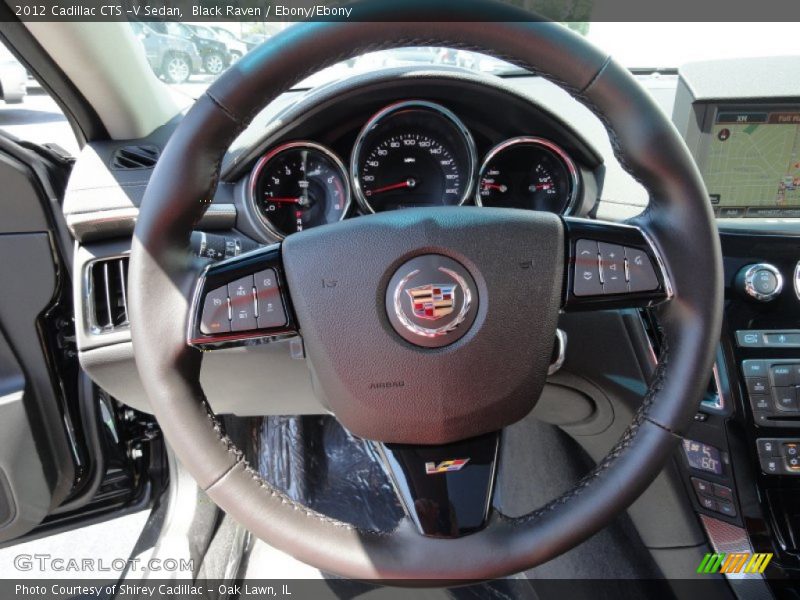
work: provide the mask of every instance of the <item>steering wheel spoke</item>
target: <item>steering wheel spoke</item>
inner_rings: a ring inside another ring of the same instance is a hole
[[[489,517],[494,486],[500,437],[500,432],[492,432],[474,438],[442,445],[378,444],[379,450],[397,493],[406,512],[421,534],[432,537],[455,538],[470,534],[483,528]]]
[[[648,307],[670,300],[673,294],[670,279],[658,250],[644,231],[638,226],[567,217],[564,220],[567,245],[567,260],[564,311],[598,310],[637,307]]]
[[[297,333],[296,321],[287,290],[281,258],[281,248],[278,243],[228,260],[210,265],[204,269],[197,283],[190,310],[188,344],[204,350],[249,345],[268,339],[291,336]]]

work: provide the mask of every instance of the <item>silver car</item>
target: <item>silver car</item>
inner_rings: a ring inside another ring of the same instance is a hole
[[[14,104],[21,103],[27,92],[27,74],[26,70],[13,55],[4,46],[0,46],[0,94],[3,100],[8,104]]]

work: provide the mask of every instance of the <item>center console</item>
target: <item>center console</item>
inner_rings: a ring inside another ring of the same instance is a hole
[[[725,290],[724,322],[715,370],[693,426],[683,443],[682,468],[685,484],[715,552],[748,552],[773,554],[762,574],[777,597],[792,586],[786,582],[800,577],[800,97],[786,86],[786,77],[800,76],[799,65],[765,59],[743,70],[742,60],[702,63],[682,69],[673,118],[693,152],[709,192],[709,202],[718,220],[724,264]],[[768,83],[752,91],[745,74],[758,71]],[[727,540],[720,539],[720,531],[727,531]]]

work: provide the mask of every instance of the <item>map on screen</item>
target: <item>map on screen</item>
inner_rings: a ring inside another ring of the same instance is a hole
[[[718,111],[712,127],[708,153],[703,166],[703,175],[716,214],[721,217],[800,217],[800,112],[774,111]]]

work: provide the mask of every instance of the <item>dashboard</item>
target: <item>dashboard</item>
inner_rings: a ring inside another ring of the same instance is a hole
[[[580,190],[580,177],[571,156],[553,141],[532,135],[521,135],[501,141],[489,150],[478,165],[476,145],[471,132],[456,114],[441,104],[424,100],[403,100],[384,107],[369,119],[358,134],[348,159],[349,169],[333,150],[313,141],[292,141],[273,147],[257,162],[249,176],[248,207],[271,235],[281,238],[307,228],[338,221],[348,216],[354,197],[359,215],[423,206],[459,206],[468,203],[484,206],[546,211],[564,215],[571,211]]]

